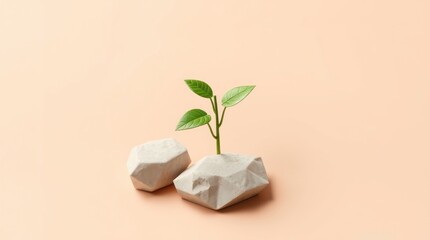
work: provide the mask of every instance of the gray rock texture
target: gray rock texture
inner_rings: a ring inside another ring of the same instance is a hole
[[[127,164],[128,171],[130,175],[133,184],[136,189],[143,190],[151,192],[171,184],[176,177],[187,168],[191,161],[187,149],[174,139],[169,138],[160,140],[148,142],[133,148],[130,153]]]
[[[182,198],[212,209],[218,210],[234,204],[251,197],[257,194],[265,188],[269,183],[267,175],[261,158],[252,156],[236,154],[222,154],[218,155],[213,155],[205,157],[189,168],[180,175],[174,180],[174,184],[178,192]]]

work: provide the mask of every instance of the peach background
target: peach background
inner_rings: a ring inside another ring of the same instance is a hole
[[[331,239],[430,239],[430,82],[430,3],[426,1],[353,1],[331,0],[279,1],[50,1],[0,0],[0,239]],[[199,107],[210,111],[210,104],[189,91],[183,82],[185,78],[203,79],[211,84],[219,96],[235,85],[256,84],[257,88],[244,102],[228,111],[222,131],[224,151],[254,154],[262,156],[272,183],[261,195],[221,212],[215,212],[181,200],[172,186],[151,194],[133,190],[125,165],[130,148],[145,141],[171,136],[186,144],[194,161],[215,151],[215,145],[206,127],[186,132],[173,132],[178,120],[188,108]]]

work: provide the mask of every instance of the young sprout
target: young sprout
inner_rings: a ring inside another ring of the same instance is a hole
[[[213,92],[210,86],[206,83],[202,81],[198,80],[184,80],[188,86],[193,92],[202,97],[210,100],[215,117],[215,134],[210,124],[211,116],[204,111],[200,109],[194,109],[190,110],[184,114],[177,125],[176,130],[177,131],[185,130],[194,128],[205,125],[208,125],[210,131],[212,136],[216,141],[216,150],[217,154],[221,154],[220,127],[222,126],[226,109],[233,106],[237,104],[247,97],[249,94],[255,87],[254,85],[236,87],[232,89],[225,93],[223,97],[221,102],[223,107],[222,113],[220,118],[217,97]]]

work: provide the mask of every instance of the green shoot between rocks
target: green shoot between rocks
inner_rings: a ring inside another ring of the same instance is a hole
[[[217,96],[213,94],[211,87],[206,83],[200,80],[189,79],[184,81],[194,93],[204,98],[208,98],[210,100],[215,117],[215,134],[210,123],[212,117],[204,111],[200,109],[194,109],[190,110],[184,114],[177,125],[176,130],[177,131],[185,130],[207,125],[213,138],[216,140],[216,153],[221,155],[221,147],[220,128],[222,125],[224,120],[224,116],[227,108],[234,106],[246,98],[255,87],[254,85],[236,87],[226,92],[221,101],[223,109],[220,117]]]

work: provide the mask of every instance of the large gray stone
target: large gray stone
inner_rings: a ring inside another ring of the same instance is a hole
[[[221,154],[208,156],[200,160],[185,171],[174,180],[174,184],[178,192],[182,198],[209,208],[216,210],[232,205],[255,195],[265,188],[269,183],[269,181],[261,158],[252,156],[235,154]]]
[[[173,179],[177,177],[181,172],[185,170],[191,161],[187,149],[174,139],[170,138],[148,142],[133,148],[130,153],[127,164],[128,171],[130,175],[133,184],[136,189],[143,190],[151,192],[166,186],[172,184]]]

